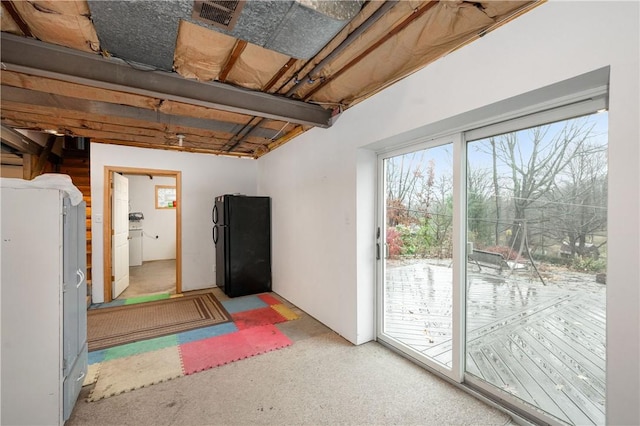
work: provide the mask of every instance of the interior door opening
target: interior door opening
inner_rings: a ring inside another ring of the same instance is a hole
[[[124,174],[129,181],[129,192],[127,217],[129,241],[129,287],[120,294],[113,298],[121,299],[162,294],[176,294],[176,241],[175,237],[176,215],[176,191],[175,178],[170,176],[138,175]]]
[[[126,239],[128,248],[120,250],[118,256],[111,238],[104,238],[104,301],[108,302],[117,299],[146,296],[152,294],[178,294],[182,293],[181,272],[181,172],[168,170],[145,169],[105,166],[104,235],[115,235],[113,230],[116,225],[114,196],[115,192],[112,186],[113,176],[122,174],[128,178],[128,201],[120,210],[125,210],[124,223]],[[115,282],[116,272],[122,269],[125,262],[129,285],[125,290],[121,286],[116,290]]]

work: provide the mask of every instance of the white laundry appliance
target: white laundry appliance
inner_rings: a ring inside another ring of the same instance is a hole
[[[142,213],[130,213],[129,218],[129,266],[138,266],[142,265],[143,259],[143,228],[141,220],[143,219]]]

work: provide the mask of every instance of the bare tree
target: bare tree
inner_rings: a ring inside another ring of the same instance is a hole
[[[605,231],[607,219],[606,209],[607,193],[607,168],[606,151],[604,146],[592,144],[584,144],[573,156],[554,191],[554,199],[559,200],[555,204],[555,210],[557,214],[554,227],[558,238],[562,241],[567,240],[568,250],[572,256],[576,254],[581,256],[588,255],[597,257],[599,254],[597,245],[587,247],[587,237],[599,231]]]
[[[498,246],[499,244],[499,235],[500,211],[500,201],[498,180],[497,167],[497,161],[495,139],[491,137],[489,141],[492,148],[492,178],[494,194],[495,208],[495,214],[496,218],[494,230],[494,237],[495,245]]]
[[[410,221],[409,214],[416,199],[416,194],[421,188],[421,180],[425,177],[424,151],[422,151],[391,158],[385,162],[387,201],[387,222],[388,226],[394,226]]]
[[[488,170],[484,169],[469,168],[467,176],[467,205],[468,227],[474,241],[483,245],[490,245],[493,243],[491,233],[492,233],[490,205],[490,199],[495,196],[497,204],[499,202],[499,195],[493,192],[498,190],[493,187],[490,179]],[[495,245],[497,245],[498,231],[499,222],[496,220],[495,227]],[[496,212],[500,207],[496,206]],[[496,218],[500,215],[496,213]]]
[[[439,248],[438,253],[438,257],[442,255],[450,258],[452,249],[452,235],[451,231],[453,220],[453,188],[452,177],[449,175],[441,175],[436,181],[434,187],[434,195],[429,207],[429,219],[433,237],[433,244]]]
[[[498,161],[498,166],[503,165],[509,170],[514,212],[511,235],[509,243],[512,247],[520,247],[524,236],[519,230],[527,219],[527,208],[550,192],[556,184],[556,178],[574,159],[576,152],[590,153],[583,148],[593,129],[593,125],[584,119],[573,119],[562,122],[562,128],[555,132],[552,125],[534,127],[530,129],[501,135],[495,138],[495,157]]]

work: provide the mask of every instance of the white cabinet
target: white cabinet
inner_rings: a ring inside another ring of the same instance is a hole
[[[1,283],[0,287],[1,325],[1,401],[0,424],[61,425],[68,419],[79,394],[87,368],[86,274],[86,243],[85,202],[73,207],[64,192],[56,189],[20,189],[1,187],[0,191],[1,207]]]

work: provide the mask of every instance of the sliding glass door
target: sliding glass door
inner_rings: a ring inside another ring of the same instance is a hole
[[[380,155],[378,327],[378,339],[438,373],[499,401],[528,419],[571,424],[603,424],[605,420],[605,400],[607,212],[607,113],[573,114],[561,111],[542,114],[457,133],[452,136],[408,149]]]
[[[453,353],[453,270],[452,266],[453,244],[453,144],[447,139],[431,143],[411,152],[392,153],[381,159],[381,168],[384,200],[379,245],[383,254],[382,266],[384,281],[380,294],[382,312],[380,325],[382,336],[397,347],[442,373],[452,375]]]
[[[467,380],[495,393],[507,394],[527,406],[542,410],[557,419],[570,424],[603,424],[605,420],[605,360],[607,220],[607,113],[588,116],[477,138],[469,131],[467,150],[467,244],[466,363]]]

